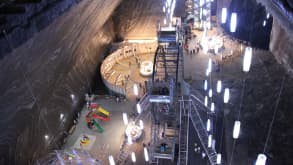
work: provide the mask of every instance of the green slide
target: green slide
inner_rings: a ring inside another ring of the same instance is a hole
[[[104,131],[104,129],[94,120],[92,120],[92,121],[97,128],[100,133],[103,133]]]

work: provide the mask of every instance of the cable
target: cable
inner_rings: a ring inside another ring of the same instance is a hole
[[[283,77],[281,86],[278,96],[276,103],[275,109],[274,110],[273,117],[270,123],[269,129],[266,139],[263,152],[264,154],[266,151],[267,145],[269,140],[272,129],[276,115],[278,108],[279,103],[283,89],[285,80],[285,74],[284,77]]]

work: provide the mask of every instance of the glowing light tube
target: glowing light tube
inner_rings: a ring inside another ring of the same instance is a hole
[[[149,156],[148,151],[146,147],[144,147],[144,155],[145,161],[149,162],[147,161],[149,161]]]
[[[226,23],[227,15],[227,8],[222,8],[222,13],[221,22],[222,24]]]
[[[266,163],[267,158],[266,155],[262,154],[258,154],[257,159],[255,165],[265,165]]]
[[[142,129],[144,128],[144,124],[142,120],[139,120],[139,124],[141,130]]]
[[[215,110],[215,106],[213,102],[211,104],[211,112],[214,112]]]
[[[217,154],[216,164],[221,164],[221,160],[222,160],[221,154]]]
[[[125,113],[122,114],[123,118],[123,121],[126,126],[128,123],[128,121],[127,114]]]
[[[205,96],[205,100],[204,103],[207,108],[208,102],[208,98],[209,97]]]
[[[225,88],[224,93],[224,103],[228,103],[230,96],[229,88]]]
[[[140,114],[142,112],[141,107],[139,103],[137,103],[136,106],[137,112]]]
[[[108,160],[109,158],[109,164],[111,165],[115,165],[114,159],[112,155],[109,155]]]
[[[208,93],[210,98],[211,98],[213,94],[212,89],[209,89],[209,93]]]
[[[251,47],[247,47],[246,46],[245,51],[243,62],[243,71],[245,72],[249,72],[251,64],[252,54],[252,49]]]
[[[212,61],[209,57],[208,64],[208,69],[210,73],[212,70]]]
[[[209,132],[211,128],[211,120],[209,118],[207,121],[207,127],[206,125],[207,128],[208,133]]]
[[[222,88],[222,84],[221,80],[218,80],[217,83],[217,93],[221,93]]]
[[[128,144],[132,144],[132,139],[130,135],[128,136],[127,137]]]
[[[236,31],[237,23],[237,13],[233,12],[231,15],[230,26],[230,32],[235,32]]]
[[[211,148],[212,146],[212,137],[211,133],[208,137],[208,147]]]
[[[136,162],[136,157],[134,152],[132,152],[131,155],[132,162]]]
[[[164,5],[163,7],[163,11],[165,14],[166,9]]]
[[[204,83],[204,90],[207,90],[208,84],[207,80],[205,80]]]
[[[238,139],[240,131],[240,127],[241,123],[240,121],[235,121],[234,124],[233,133],[233,137],[234,139]]]
[[[137,96],[138,96],[138,88],[137,84],[134,84],[133,89],[134,94]]]

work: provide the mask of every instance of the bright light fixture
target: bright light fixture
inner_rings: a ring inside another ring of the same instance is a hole
[[[263,27],[267,26],[266,25],[266,20],[264,20],[263,23]]]
[[[75,96],[76,95],[72,94],[70,96],[73,101],[75,97]]]
[[[211,120],[209,118],[207,121],[207,127],[206,125],[207,128],[208,133],[209,132],[211,128]]]
[[[209,89],[209,93],[208,93],[210,98],[211,98],[213,94],[212,89]]]
[[[213,102],[211,104],[211,112],[214,112],[215,110],[215,106]]]
[[[225,88],[224,93],[224,103],[228,103],[230,95],[229,88]]]
[[[207,90],[208,84],[207,80],[204,80],[204,90]]]
[[[210,73],[212,70],[212,61],[209,57],[208,64],[208,69]]]
[[[62,120],[64,116],[64,114],[62,112],[60,115],[60,120]]]
[[[49,138],[50,137],[46,134],[47,135],[44,135],[45,140],[48,140]]]
[[[128,123],[128,118],[126,113],[123,113],[122,115],[123,117],[123,121],[126,126]]]
[[[165,14],[166,9],[164,5],[163,7],[163,11]]]
[[[131,155],[132,162],[136,162],[136,157],[134,152],[132,152]]]
[[[249,72],[251,64],[252,54],[252,49],[251,47],[247,47],[246,46],[245,51],[243,62],[243,71],[245,72]]]
[[[210,73],[208,68],[207,70],[206,68],[206,76],[209,76],[209,72]]]
[[[221,164],[221,157],[222,159],[221,155],[222,154],[217,154],[216,164]]]
[[[221,80],[218,80],[217,83],[217,93],[220,93],[222,89],[222,84]]]
[[[270,15],[271,14],[267,13],[266,18],[269,19]]]
[[[144,124],[142,120],[139,120],[139,125],[140,129],[143,129],[144,128]]]
[[[230,32],[235,32],[236,31],[237,23],[237,13],[233,12],[231,15],[230,26]]]
[[[226,23],[227,15],[227,8],[222,8],[222,14],[221,21],[223,24]]]
[[[204,103],[207,108],[208,102],[208,97],[206,95],[205,98]]]
[[[165,17],[164,19],[164,25],[168,24],[167,23],[167,21]]]
[[[241,123],[240,121],[235,121],[234,124],[233,133],[233,137],[234,139],[238,139],[240,131],[240,127]]]
[[[257,159],[255,165],[265,165],[266,163],[267,158],[265,154],[258,154]]]
[[[137,103],[136,106],[137,112],[140,114],[142,112],[141,107],[139,103]]]
[[[128,137],[127,135],[127,140],[128,144],[132,144],[132,139],[130,135]]]
[[[208,137],[208,147],[211,148],[212,146],[212,137],[211,133]]]
[[[147,161],[149,161],[149,156],[148,151],[146,147],[144,147],[144,155],[145,161],[149,162]]]
[[[134,94],[137,96],[138,96],[138,88],[137,84],[134,84],[133,89]]]
[[[109,155],[108,160],[109,158],[109,164],[111,165],[115,165],[114,159],[112,155]]]

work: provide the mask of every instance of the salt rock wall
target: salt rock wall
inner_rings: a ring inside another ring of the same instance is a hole
[[[293,73],[293,56],[292,51],[293,53],[293,46],[292,48],[293,42],[293,34],[288,33],[279,23],[278,21],[274,21],[273,24],[273,26],[271,34],[270,46],[270,50],[274,55],[278,62],[284,65],[284,67],[289,71],[287,72]]]
[[[94,75],[97,64],[102,60],[104,52],[107,46],[113,39],[114,33],[112,21],[107,21],[114,10],[120,2],[120,0],[83,0],[49,25],[11,53],[2,58],[0,62],[0,114],[0,165],[22,165],[31,164],[38,158],[46,154],[49,150],[58,148],[62,145],[61,141],[72,124],[76,113],[79,109],[85,94],[91,85],[91,80]],[[74,97],[70,97],[73,93]],[[46,139],[44,135],[48,135]]]
[[[118,38],[125,39],[154,39],[157,35],[157,27],[159,23],[163,25],[164,14],[162,9],[166,1],[160,0],[135,0],[137,1],[129,0],[122,0],[124,1],[120,4],[112,18],[114,22],[117,35]]]

